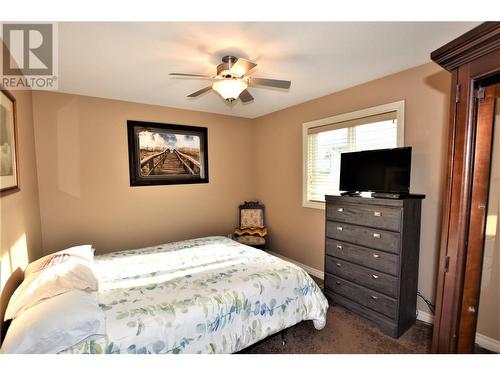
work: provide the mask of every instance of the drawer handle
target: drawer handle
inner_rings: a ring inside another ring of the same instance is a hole
[[[372,294],[371,299],[376,300],[378,299],[378,297],[373,295]]]
[[[335,246],[339,249],[342,249],[344,247],[342,245],[338,244]]]
[[[374,279],[378,279],[380,277],[378,275],[372,274],[372,278]]]
[[[373,233],[373,237],[377,239],[381,238],[381,234],[379,233]]]
[[[334,282],[337,284],[335,285],[339,285],[342,284],[338,281]]]
[[[343,229],[343,227],[339,226],[337,228],[338,231],[342,231]]]
[[[340,207],[338,208],[337,209],[338,212],[342,212],[345,210],[341,207]]]
[[[336,263],[337,268],[338,267],[341,267],[341,264],[340,263]]]
[[[377,217],[381,217],[382,215],[383,214],[379,211],[374,211],[374,216]]]
[[[378,254],[373,254],[373,258],[378,259],[380,258],[380,255]]]

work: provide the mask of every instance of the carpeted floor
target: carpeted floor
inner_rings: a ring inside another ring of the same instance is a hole
[[[288,329],[285,334],[286,345],[283,346],[280,334],[272,336],[246,349],[241,353],[256,354],[314,354],[318,353],[365,354],[398,353],[402,354],[419,353],[430,353],[432,338],[432,326],[419,321],[398,339],[394,339],[384,334],[368,321],[349,311],[339,306],[329,307],[327,314],[327,324],[323,330],[317,331],[311,321],[302,322]],[[319,286],[322,287],[322,280],[315,279]]]
[[[317,331],[311,321],[302,322],[288,329],[285,334],[286,345],[282,346],[281,334],[272,336],[246,349],[241,353],[258,354],[318,354],[322,353],[341,354],[375,354],[390,353],[394,354],[429,353],[432,339],[432,326],[419,321],[397,340],[385,335],[366,320],[339,306],[329,307],[327,314],[327,324],[323,330]]]
[[[331,306],[331,302],[327,314],[327,324],[323,330],[317,331],[311,321],[302,322],[286,330],[285,335],[286,344],[284,346],[280,332],[240,352],[244,354],[385,354],[423,354],[430,353],[432,341],[432,326],[417,320],[415,324],[397,340],[384,334],[368,321],[349,311],[339,306]],[[495,354],[490,351],[475,345],[474,354]],[[319,287],[323,289],[323,280],[313,277]]]

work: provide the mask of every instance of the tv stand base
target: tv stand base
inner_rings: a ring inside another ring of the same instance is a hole
[[[345,191],[347,192],[343,192],[339,195],[344,196],[351,196],[355,197],[356,196],[360,196],[361,194],[360,192],[356,191]]]
[[[375,192],[371,194],[373,198],[394,199],[400,199],[404,198],[408,196],[408,194],[402,193],[389,193]]]

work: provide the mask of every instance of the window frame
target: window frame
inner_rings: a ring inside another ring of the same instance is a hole
[[[397,147],[404,147],[404,124],[405,102],[404,100],[394,102],[385,104],[364,109],[325,118],[308,122],[302,124],[302,147],[303,151],[302,170],[302,206],[306,208],[320,209],[325,210],[325,202],[311,201],[307,199],[307,185],[308,177],[307,173],[308,157],[308,130],[315,127],[328,126],[331,128],[339,129],[343,128],[342,123],[346,121],[358,119],[365,117],[391,112],[396,112],[397,126]],[[338,123],[338,127],[334,126]]]

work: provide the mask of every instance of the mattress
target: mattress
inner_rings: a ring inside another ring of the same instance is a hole
[[[301,268],[265,252],[239,243],[225,237],[207,237],[133,250],[116,252],[95,257],[96,273],[99,281],[98,302],[105,315],[107,335],[91,337],[61,353],[229,353],[237,352],[273,334],[304,320],[312,320],[316,329],[322,329],[326,322],[327,300],[311,277]]]

